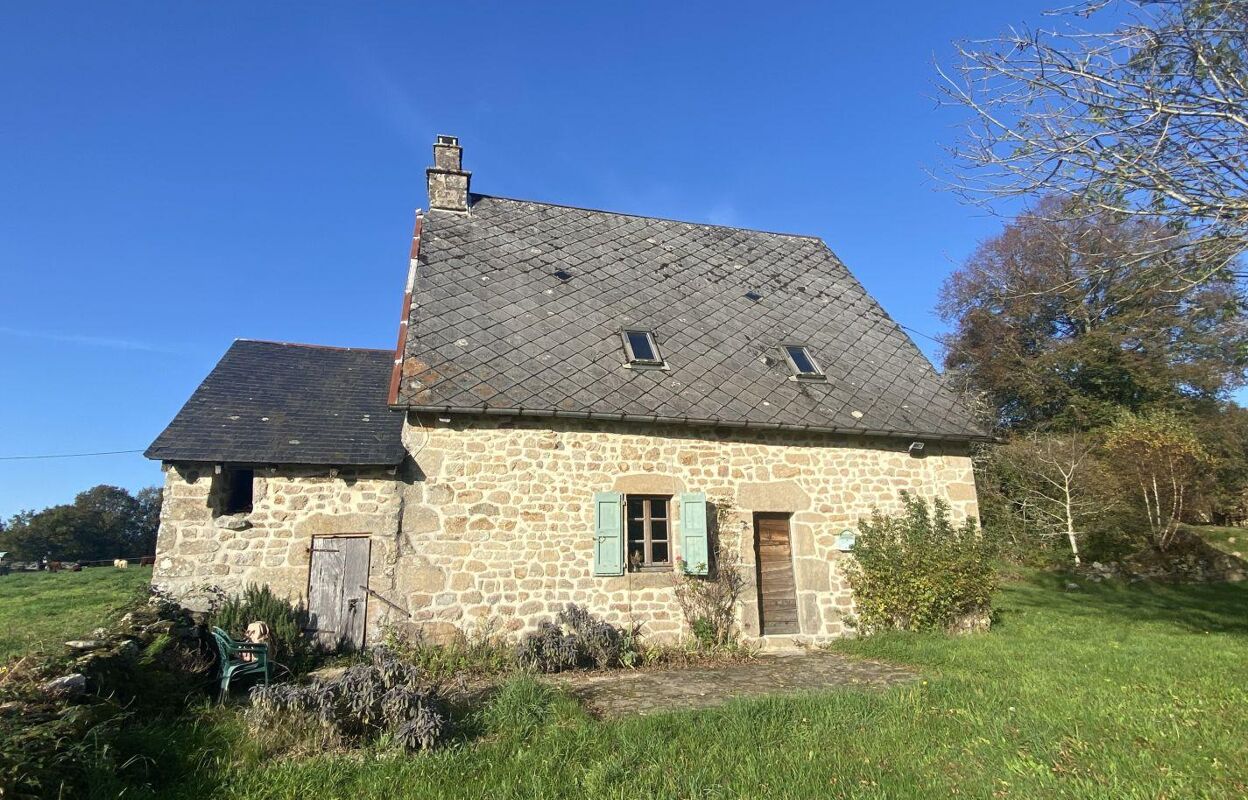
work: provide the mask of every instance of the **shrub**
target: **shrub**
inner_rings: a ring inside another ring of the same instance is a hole
[[[870,521],[861,522],[853,553],[845,572],[854,592],[858,615],[851,621],[864,635],[887,629],[918,630],[947,627],[961,616],[971,612],[987,610],[996,587],[992,544],[979,533],[972,519],[955,528],[949,520],[949,505],[937,499],[930,509],[925,501],[903,493],[904,513],[889,518],[876,511]]]
[[[706,648],[722,647],[734,643],[736,636],[736,615],[738,603],[745,586],[745,577],[737,551],[724,543],[723,532],[730,532],[730,538],[739,538],[743,523],[728,503],[721,501],[716,503],[716,509],[713,564],[708,565],[707,575],[703,576],[688,574],[683,568],[676,573],[674,591],[683,615],[699,645]]]
[[[274,661],[284,666],[293,674],[300,674],[314,666],[317,653],[305,631],[308,624],[308,615],[301,602],[292,603],[274,594],[268,585],[251,585],[245,587],[241,594],[228,596],[211,615],[210,624],[226,631],[232,637],[240,641],[244,636],[247,626],[254,621],[263,621],[268,624],[273,639],[271,656]]]
[[[522,666],[544,672],[557,672],[567,669],[594,667],[605,668],[634,665],[639,655],[636,629],[621,629],[595,617],[582,607],[569,603],[554,619],[541,622],[537,630],[524,637],[517,650],[517,659]]]
[[[302,685],[287,683],[255,686],[251,691],[251,704],[245,716],[253,733],[265,735],[279,734],[297,740],[302,735],[317,735],[320,746],[358,746],[387,737],[402,749],[410,751],[431,749],[447,737],[449,725],[444,705],[435,687],[425,681],[420,671],[383,646],[372,649],[370,661],[351,666],[333,680]]]

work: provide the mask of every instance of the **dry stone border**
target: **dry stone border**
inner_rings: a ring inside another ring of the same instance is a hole
[[[1248,579],[1248,563],[1233,553],[1227,553],[1211,545],[1198,535],[1181,529],[1165,554],[1149,547],[1120,561],[1104,564],[1095,561],[1080,568],[1080,572],[1094,582],[1113,578],[1126,579],[1132,582],[1148,581],[1162,583],[1198,583],[1237,582]]]
[[[738,697],[756,697],[843,688],[882,689],[916,680],[917,674],[901,667],[818,650],[782,654],[764,654],[751,661],[726,665],[667,670],[651,670],[580,673],[561,673],[548,679],[578,698],[592,714],[602,717],[640,715],[711,708]]]

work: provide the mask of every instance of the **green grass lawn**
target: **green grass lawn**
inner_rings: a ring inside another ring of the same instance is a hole
[[[1226,552],[1233,554],[1237,552],[1243,555],[1248,554],[1248,528],[1217,526],[1186,526],[1192,531],[1200,535],[1209,544]]]
[[[57,572],[15,573],[0,577],[0,663],[16,655],[61,647],[66,639],[81,638],[103,624],[114,609],[123,604],[151,580],[151,568],[131,568],[124,570],[107,567],[97,567],[78,572]]]
[[[992,633],[957,639],[936,635],[893,635],[838,644],[837,650],[916,666],[924,681],[882,692],[846,690],[732,703],[716,710],[602,722],[588,718],[570,699],[520,686],[489,710],[476,733],[434,754],[401,757],[378,754],[272,759],[246,740],[233,710],[205,710],[181,728],[133,728],[127,747],[152,751],[151,776],[160,797],[303,798],[595,798],[1052,798],[1230,798],[1248,796],[1248,585],[1158,587],[1088,584],[1080,591],[1064,591],[1065,579],[1040,575],[1008,586],[999,600],[1000,619]],[[100,796],[114,796],[118,787],[99,783]]]

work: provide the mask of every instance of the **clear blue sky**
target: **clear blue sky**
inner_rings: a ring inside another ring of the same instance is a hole
[[[423,174],[435,133],[459,135],[477,192],[822,236],[899,323],[934,334],[940,327],[932,311],[941,279],[1000,224],[936,188],[923,169],[940,166],[957,115],[935,106],[933,59],[949,62],[951,39],[995,34],[1014,22],[1037,22],[1049,2],[818,3],[802,8],[714,3],[595,4],[445,3],[7,3],[0,12],[0,456],[146,448],[235,337],[373,347],[393,347],[414,209],[425,204]],[[62,460],[0,461],[0,515],[70,500],[75,493],[103,481],[135,489],[161,481],[159,466],[134,454]]]

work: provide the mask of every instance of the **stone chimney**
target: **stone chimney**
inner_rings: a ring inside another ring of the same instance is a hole
[[[434,165],[426,170],[429,204],[431,209],[467,212],[469,208],[468,198],[471,173],[462,169],[462,152],[457,136],[438,135],[433,146],[434,158]]]

